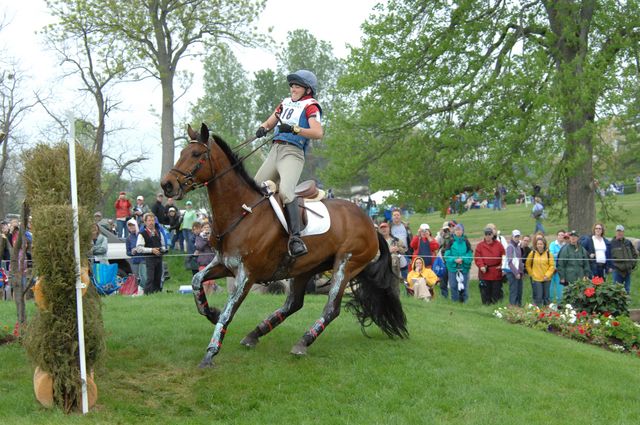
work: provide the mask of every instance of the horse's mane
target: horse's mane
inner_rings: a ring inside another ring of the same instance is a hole
[[[230,162],[232,167],[235,168],[236,173],[252,188],[258,192],[262,192],[259,186],[256,182],[247,172],[245,168],[243,163],[237,155],[221,137],[212,133],[212,137],[215,142],[222,150],[227,157]]]

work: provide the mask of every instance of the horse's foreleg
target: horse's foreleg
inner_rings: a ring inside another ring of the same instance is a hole
[[[289,316],[302,308],[304,301],[304,296],[306,285],[314,274],[306,274],[294,278],[289,294],[284,305],[273,313],[266,319],[262,322],[241,341],[241,344],[251,348],[256,346],[260,337],[264,336],[285,320]]]
[[[307,351],[307,347],[311,345],[325,329],[340,313],[341,301],[344,290],[350,278],[347,271],[347,264],[352,254],[348,254],[341,260],[336,260],[336,264],[334,264],[333,283],[329,292],[327,304],[326,304],[321,317],[314,324],[301,338],[294,346],[291,351],[291,354],[298,355],[305,355]]]
[[[217,253],[214,258],[205,268],[194,275],[192,279],[192,283],[193,293],[197,309],[200,314],[205,316],[214,326],[217,323],[220,312],[217,308],[210,309],[202,283],[204,281],[231,275],[226,267],[219,262]]]
[[[206,354],[199,366],[202,368],[212,366],[212,359],[220,350],[228,326],[238,308],[248,293],[253,283],[249,281],[243,266],[241,263],[236,274],[236,287],[234,291],[230,296],[223,310],[220,314],[218,319],[211,339],[207,349]]]

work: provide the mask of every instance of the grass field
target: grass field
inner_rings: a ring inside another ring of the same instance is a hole
[[[284,296],[250,294],[231,325],[215,367],[204,371],[196,369],[213,330],[210,324],[197,314],[191,295],[177,294],[177,287],[190,281],[178,257],[169,258],[172,279],[166,285],[167,292],[147,297],[130,298],[114,296],[104,298],[103,312],[107,334],[107,355],[95,373],[100,395],[98,405],[86,418],[40,407],[33,396],[32,369],[20,344],[0,346],[0,424],[176,424],[424,424],[562,424],[575,423],[640,424],[640,359],[507,323],[492,317],[493,308],[481,306],[476,282],[472,283],[470,302],[464,306],[439,299],[429,304],[402,296],[411,335],[408,340],[389,340],[376,328],[368,329],[369,338],[363,336],[354,317],[344,310],[302,358],[291,357],[289,350],[302,334],[318,318],[326,300],[326,296],[307,296],[304,308],[263,339],[255,350],[248,350],[238,344],[245,334],[283,302]],[[511,205],[506,212],[473,211],[460,217],[470,233],[480,232],[486,222],[493,222],[506,231],[532,222],[527,212]],[[0,323],[15,323],[15,304],[0,301]],[[436,225],[444,220],[435,215],[413,217],[413,228],[425,221]],[[226,297],[220,293],[212,303],[220,306]],[[624,197],[631,204],[640,201],[635,195]],[[34,315],[34,306],[29,303],[29,316]],[[530,300],[528,285],[524,300]]]

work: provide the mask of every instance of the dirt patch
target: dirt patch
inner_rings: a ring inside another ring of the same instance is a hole
[[[5,336],[0,338],[0,346],[2,345],[11,343],[17,340],[17,339],[15,336],[11,335],[7,335]]]

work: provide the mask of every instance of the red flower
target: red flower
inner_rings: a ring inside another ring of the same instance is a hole
[[[606,318],[610,317],[611,313],[607,311],[606,310],[603,314],[605,318],[606,316]]]
[[[18,322],[17,321],[14,327],[13,334],[15,337],[19,337],[20,335],[20,323]]]
[[[588,316],[587,315],[587,312],[586,311],[582,311],[580,314],[584,317]]]
[[[584,335],[585,333],[585,329],[581,326],[580,325],[579,329],[578,329],[580,334]]]
[[[545,317],[545,313],[543,312],[539,314],[539,319],[541,319]]]
[[[588,297],[590,297],[594,295],[595,293],[595,288],[591,287],[584,289],[584,294]]]
[[[604,279],[601,277],[600,277],[597,276],[592,279],[592,283],[596,286],[600,285],[600,284],[604,283]]]
[[[612,324],[615,328],[616,327],[620,325],[620,322],[616,321],[613,321]]]

